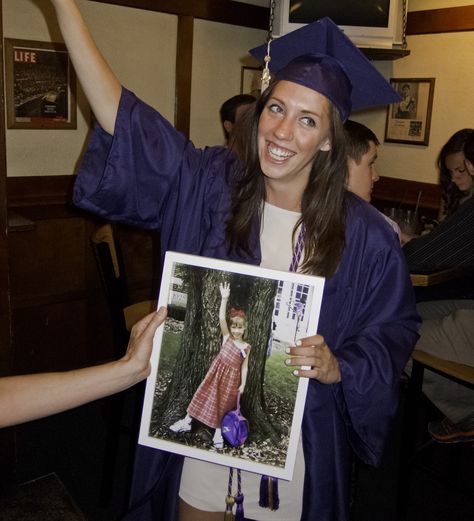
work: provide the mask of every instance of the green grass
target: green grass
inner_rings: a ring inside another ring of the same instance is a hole
[[[267,360],[266,366],[265,389],[271,392],[288,393],[288,395],[293,395],[296,391],[298,384],[298,378],[292,375],[293,368],[285,365],[285,360],[289,357],[286,353],[279,351],[272,353],[271,357]]]

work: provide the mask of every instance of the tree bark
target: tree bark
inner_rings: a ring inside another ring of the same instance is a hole
[[[231,307],[243,309],[247,316],[247,328],[245,339],[252,347],[250,354],[248,376],[241,403],[243,413],[248,418],[252,432],[259,437],[279,440],[280,433],[271,420],[265,406],[265,399],[263,385],[269,337],[271,332],[272,314],[277,286],[276,281],[188,266],[186,270],[181,272],[187,292],[187,305],[181,342],[171,380],[164,394],[157,402],[153,416],[152,425],[157,429],[165,428],[184,416],[189,403],[222,345],[222,336],[219,323],[219,310],[221,299],[219,284],[225,281],[230,283],[230,295],[227,312],[227,317]]]

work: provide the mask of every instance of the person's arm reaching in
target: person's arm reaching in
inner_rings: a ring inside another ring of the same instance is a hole
[[[150,359],[155,331],[163,322],[166,316],[166,308],[162,307],[159,311],[148,315],[133,326],[126,354],[119,360],[97,366],[64,372],[24,375],[0,378],[0,428],[36,419],[61,412],[126,389],[146,378],[150,372]]]

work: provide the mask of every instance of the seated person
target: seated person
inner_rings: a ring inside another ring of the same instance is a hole
[[[348,168],[347,189],[357,195],[365,201],[370,202],[374,183],[379,180],[379,176],[375,166],[377,158],[377,148],[379,144],[379,140],[372,130],[362,124],[352,120],[347,120],[344,124],[348,158],[347,163]],[[397,234],[400,238],[400,228],[396,222],[382,214]]]
[[[440,183],[442,191],[443,209],[441,219],[454,213],[462,203],[469,199],[474,194],[474,169],[471,163],[466,163],[465,147],[474,134],[474,129],[467,128],[458,131],[451,137],[441,150],[437,162],[440,173]]]
[[[467,365],[474,366],[474,299],[466,299],[458,300],[445,300],[418,302],[417,309],[423,320],[416,349],[424,351],[435,356]],[[423,391],[446,417],[442,421],[429,423],[429,431],[433,439],[439,442],[449,443],[474,440],[474,390],[461,385],[430,371],[426,371],[424,376]],[[471,232],[471,250],[473,227],[474,201],[472,198],[463,203],[457,211],[440,224],[438,228],[429,234],[436,236],[437,230],[451,227],[452,220],[458,215],[467,216],[463,226]],[[474,134],[472,131],[462,150],[464,165],[458,164],[458,170],[466,170],[473,174],[474,154]],[[470,208],[469,212],[465,212],[466,208]]]
[[[417,309],[423,319],[422,325],[419,332],[421,336],[415,348],[441,358],[474,367],[474,300],[440,300],[419,303]],[[446,378],[431,371],[424,371],[423,392],[446,417],[440,422],[431,422],[428,427],[430,434],[435,441],[449,443],[464,441],[474,441],[474,390]]]
[[[126,354],[119,360],[104,364],[72,371],[13,376],[0,378],[0,428],[22,423],[64,411],[124,390],[134,385],[147,377],[151,371],[150,360],[154,334],[158,326],[162,324],[166,315],[166,309],[161,307],[159,311],[148,315],[134,325],[132,329],[129,343]]]
[[[444,190],[447,212],[445,219],[431,232],[421,236],[404,236],[405,242],[403,248],[411,272],[431,271],[441,268],[464,267],[474,267],[474,200],[472,196],[474,189],[474,171],[472,164],[472,138],[474,131],[470,129],[466,129],[455,134],[446,144],[441,151],[438,162],[441,174],[441,183],[444,183],[445,172],[449,172],[450,180],[449,186]]]

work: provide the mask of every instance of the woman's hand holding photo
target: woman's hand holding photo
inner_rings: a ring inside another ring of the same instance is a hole
[[[329,384],[341,382],[341,375],[338,361],[327,345],[324,339],[321,335],[315,335],[298,340],[295,347],[287,348],[286,353],[292,356],[286,360],[286,364],[292,366],[300,366],[301,368],[294,371],[295,376],[313,378],[324,384]],[[309,367],[309,369],[303,369],[303,367]]]

